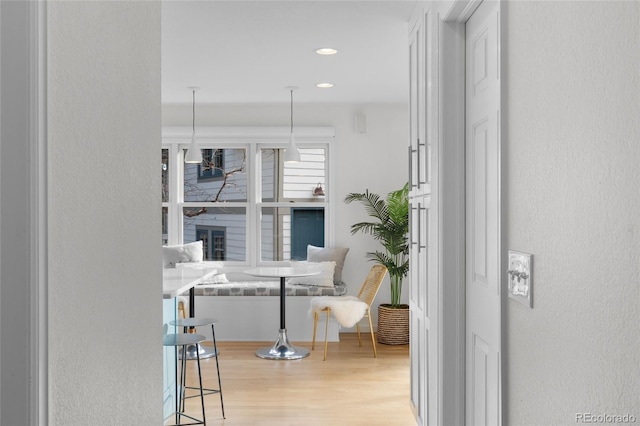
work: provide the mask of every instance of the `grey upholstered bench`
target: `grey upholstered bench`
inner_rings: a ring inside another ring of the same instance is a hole
[[[280,296],[280,285],[278,281],[231,281],[226,283],[209,284],[205,282],[195,287],[195,296]],[[333,287],[326,287],[286,284],[286,296],[339,296],[347,294],[347,287],[344,282],[340,282]]]

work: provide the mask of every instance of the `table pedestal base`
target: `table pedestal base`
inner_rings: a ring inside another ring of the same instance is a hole
[[[202,345],[186,345],[186,360],[193,360],[197,359],[196,352],[199,348],[200,359],[204,359],[212,357],[216,355],[213,347],[209,347]],[[182,347],[179,350],[179,359],[182,359]]]
[[[265,359],[271,359],[292,360],[304,358],[309,356],[309,350],[302,348],[296,348],[289,342],[286,329],[280,329],[277,340],[272,347],[260,349],[256,353],[257,357]]]

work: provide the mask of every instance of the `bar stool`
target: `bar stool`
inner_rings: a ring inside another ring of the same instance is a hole
[[[176,409],[175,413],[176,425],[206,425],[205,409],[204,400],[204,395],[202,385],[202,378],[199,353],[196,355],[198,370],[199,388],[189,387],[189,389],[199,389],[202,409],[202,421],[196,418],[186,414],[184,405],[186,385],[186,357],[182,357],[180,372],[180,377],[178,380],[178,367],[176,363]],[[182,348],[184,354],[188,345],[197,345],[206,340],[205,336],[197,334],[185,333],[179,333],[177,334],[167,334],[163,335],[163,346],[168,347],[174,347],[175,351],[176,361],[178,358],[178,347]],[[194,423],[182,423],[180,419],[184,416],[194,421]]]
[[[206,388],[202,389],[205,395],[216,394],[216,393],[220,395],[221,408],[223,419],[226,419],[224,409],[221,381],[218,358],[219,353],[216,342],[214,325],[217,323],[217,319],[192,317],[170,321],[169,324],[177,327],[184,327],[184,333],[187,333],[189,328],[205,326],[210,325],[212,331],[213,351],[210,355],[208,354],[205,356],[211,356],[215,357],[218,382],[219,386],[218,389],[208,389]],[[182,355],[183,361],[185,358],[190,359],[189,356],[184,356],[187,352],[183,348]],[[198,353],[198,359],[202,357],[200,354],[200,348],[196,346],[195,352]],[[194,395],[186,398],[194,397],[198,395]]]

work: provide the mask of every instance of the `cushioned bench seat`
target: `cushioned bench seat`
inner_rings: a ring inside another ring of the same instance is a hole
[[[210,284],[204,283],[195,287],[195,296],[280,296],[280,285],[278,281],[232,281],[228,283],[222,283]],[[286,296],[339,296],[347,294],[347,287],[344,282],[340,282],[333,287],[307,286],[286,284]]]

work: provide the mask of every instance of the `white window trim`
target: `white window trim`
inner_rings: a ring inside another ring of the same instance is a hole
[[[212,145],[223,148],[247,148],[247,163],[256,165],[247,169],[247,179],[251,184],[248,189],[247,202],[234,202],[233,207],[245,207],[247,211],[247,228],[251,229],[253,223],[256,231],[260,229],[258,214],[263,205],[274,206],[273,202],[263,203],[259,194],[261,170],[257,155],[260,149],[274,147],[285,148],[289,142],[290,127],[200,127],[195,129],[197,144],[205,149]],[[168,245],[174,245],[183,243],[182,208],[195,204],[202,205],[208,203],[184,203],[181,184],[184,173],[182,150],[188,148],[192,135],[192,127],[164,127],[162,133],[162,149],[169,149],[169,202],[163,202],[162,206],[168,208]],[[328,191],[324,202],[297,202],[295,206],[304,207],[312,206],[316,207],[323,206],[325,210],[325,246],[333,246],[335,239],[335,213],[332,207],[335,203],[335,196],[332,183],[334,156],[332,146],[335,139],[335,129],[331,127],[294,127],[295,142],[301,147],[327,147],[327,163],[325,185]],[[229,266],[261,266],[282,264],[289,261],[260,261],[260,232],[250,232],[247,236],[248,251],[245,262],[228,261]],[[211,207],[220,203],[209,203]],[[291,205],[287,202],[281,205]]]

